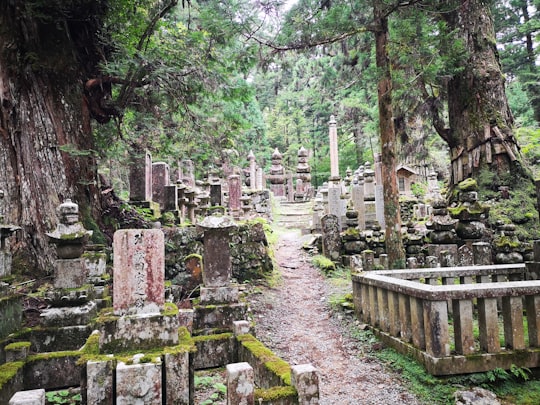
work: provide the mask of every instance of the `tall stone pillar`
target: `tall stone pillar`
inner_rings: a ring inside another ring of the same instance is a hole
[[[251,190],[256,190],[257,187],[256,182],[256,165],[255,156],[252,150],[251,149],[248,156],[249,164],[249,169],[250,181],[249,185]]]
[[[383,229],[385,228],[384,207],[384,196],[382,174],[382,157],[380,153],[375,154],[375,200],[376,216],[377,220]]]
[[[337,128],[337,124],[334,115],[331,115],[329,123],[329,136],[330,154],[331,172],[330,174],[331,178],[339,177],[339,166],[338,151]]]

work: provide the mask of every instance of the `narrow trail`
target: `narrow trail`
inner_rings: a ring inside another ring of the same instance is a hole
[[[292,215],[285,215],[288,229],[280,234],[275,253],[281,274],[281,282],[275,287],[266,289],[260,294],[251,295],[250,304],[255,320],[255,331],[258,338],[277,354],[292,365],[310,363],[318,369],[320,389],[320,405],[393,404],[420,404],[402,385],[398,376],[387,372],[381,364],[372,357],[362,355],[365,351],[370,350],[372,345],[363,348],[358,341],[349,338],[340,316],[332,311],[327,300],[334,294],[340,294],[352,290],[349,284],[334,285],[322,276],[319,271],[310,264],[310,256],[301,248],[305,239],[295,227]],[[299,212],[299,221],[306,221]]]

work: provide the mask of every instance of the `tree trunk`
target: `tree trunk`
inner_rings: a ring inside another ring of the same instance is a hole
[[[378,1],[374,1],[374,8],[376,63],[380,73],[378,84],[378,99],[380,135],[382,154],[382,171],[384,203],[384,216],[386,224],[385,234],[386,250],[391,268],[405,268],[405,253],[401,236],[401,224],[399,200],[399,194],[396,176],[396,138],[393,120],[392,99],[392,84],[389,60],[387,51],[388,37],[388,21]]]
[[[18,234],[10,238],[11,250],[15,252],[14,264],[19,263],[22,270],[37,274],[33,271],[50,272],[55,254],[48,243],[45,232],[53,230],[57,225],[56,207],[65,199],[69,198],[78,203],[81,215],[89,218],[98,214],[97,170],[90,124],[90,117],[83,92],[83,85],[86,81],[92,55],[88,48],[81,49],[81,44],[97,32],[89,28],[85,19],[76,13],[88,12],[87,18],[96,10],[90,6],[84,11],[61,10],[77,22],[59,21],[50,15],[44,17],[28,2],[23,3],[7,1],[0,4],[0,43],[2,47],[0,55],[0,187],[6,194],[2,206],[7,222],[23,227]]]
[[[513,118],[507,102],[504,86],[504,77],[499,63],[491,14],[487,3],[480,0],[462,0],[460,6],[452,12],[442,14],[446,20],[450,30],[456,30],[458,37],[462,41],[468,56],[462,71],[451,78],[448,84],[448,109],[449,129],[446,133],[441,134],[450,147],[451,157],[451,185],[456,184],[468,177],[477,178],[482,170],[494,171],[499,175],[508,172],[520,158],[519,149],[512,132]]]

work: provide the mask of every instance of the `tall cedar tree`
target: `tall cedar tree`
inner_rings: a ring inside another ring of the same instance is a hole
[[[94,111],[99,113],[99,102],[108,89],[106,84],[90,90],[84,86],[90,79],[98,77],[98,67],[102,50],[95,47],[100,42],[98,37],[107,2],[83,0],[70,2],[20,1],[7,0],[0,2],[0,188],[5,194],[3,210],[7,221],[22,227],[22,231],[10,239],[12,244],[23,257],[18,257],[25,268],[37,268],[46,272],[54,256],[44,234],[57,226],[56,207],[67,197],[78,203],[84,216],[98,218],[100,214],[96,162],[90,122]]]
[[[486,170],[492,171],[503,177],[511,171],[517,176],[527,176],[520,163],[519,147],[513,134],[513,118],[507,102],[504,79],[498,57],[493,26],[493,21],[488,4],[481,0],[462,0],[454,9],[440,14],[447,24],[449,30],[454,30],[467,51],[467,57],[460,72],[453,75],[448,82],[448,116],[449,126],[445,127],[442,122],[440,113],[434,117],[435,126],[437,131],[449,146],[451,155],[451,184],[455,184],[468,177],[477,178],[481,171]]]

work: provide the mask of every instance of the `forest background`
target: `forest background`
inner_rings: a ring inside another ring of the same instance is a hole
[[[268,170],[273,149],[281,150],[286,170],[295,171],[298,149],[303,146],[310,151],[313,185],[318,186],[329,177],[328,120],[334,114],[338,123],[340,167],[343,175],[346,168],[355,169],[381,150],[381,80],[387,78],[391,88],[391,134],[397,138],[395,162],[437,171],[441,181],[451,176],[449,155],[458,149],[442,127],[455,117],[455,108],[448,107],[460,85],[482,79],[472,62],[480,45],[495,56],[495,65],[485,67],[490,83],[505,82],[506,93],[481,89],[461,102],[464,110],[477,99],[492,130],[514,146],[514,135],[521,148],[519,159],[537,175],[540,161],[540,93],[537,46],[539,29],[538,0],[485,1],[474,0],[426,1],[300,0],[296,2],[235,0],[231,1],[160,0],[56,1],[30,0],[22,3],[7,1],[0,4],[0,98],[2,102],[0,163],[7,169],[0,177],[0,188],[6,192],[6,219],[23,227],[23,233],[12,246],[26,248],[28,259],[43,267],[52,253],[43,234],[54,227],[56,205],[69,196],[81,205],[86,226],[98,231],[103,219],[104,206],[100,206],[98,171],[107,177],[118,194],[127,200],[129,159],[147,148],[155,161],[167,161],[174,170],[180,159],[192,159],[199,179],[226,160],[241,167],[246,166],[249,150],[253,150],[258,164]],[[376,41],[383,32],[386,67],[381,67]],[[471,119],[457,130],[478,130],[479,123]],[[485,185],[513,179],[496,179],[484,173]],[[476,26],[487,22],[487,32],[475,31]],[[513,115],[506,112],[506,96]],[[490,104],[492,100],[503,101],[498,107]],[[481,197],[493,197],[493,189]]]

